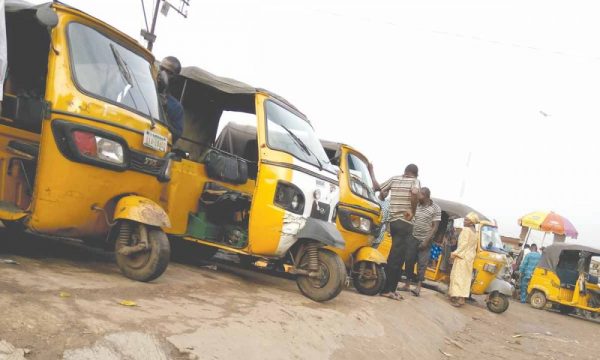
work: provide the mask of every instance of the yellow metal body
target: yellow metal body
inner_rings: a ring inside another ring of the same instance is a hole
[[[155,176],[129,170],[117,171],[73,161],[66,158],[59,149],[51,126],[54,121],[60,120],[93,128],[116,135],[125,140],[129,148],[156,157],[164,157],[165,153],[143,147],[143,131],[151,129],[151,121],[145,117],[112,103],[107,102],[82,92],[73,81],[67,30],[68,25],[75,22],[92,28],[144,57],[152,65],[154,57],[134,40],[108,25],[80,11],[55,3],[51,6],[58,15],[58,25],[51,29],[51,49],[48,53],[48,69],[46,81],[45,100],[51,104],[51,115],[42,121],[41,133],[34,133],[11,127],[7,121],[0,122],[0,200],[13,204],[26,213],[25,224],[33,231],[49,235],[84,238],[91,237],[103,237],[109,232],[109,226],[100,208],[110,213],[115,207],[118,199],[127,194],[134,194],[149,199],[162,206],[161,194],[166,186],[158,181]],[[39,152],[33,192],[30,197],[25,190],[23,175],[16,170],[11,171],[11,159],[20,156],[7,151],[7,142],[14,139],[39,144]],[[171,139],[167,126],[158,123],[151,131]],[[8,216],[0,211],[0,220],[14,220]]]
[[[275,205],[273,201],[278,181],[286,181],[293,184],[293,170],[289,167],[274,164],[294,164],[294,157],[287,153],[269,148],[266,139],[266,125],[265,102],[272,99],[268,93],[258,92],[255,97],[255,104],[257,124],[257,137],[259,153],[258,172],[256,181],[249,179],[246,183],[239,185],[223,183],[208,177],[203,163],[186,160],[174,163],[172,169],[172,175],[167,192],[167,211],[171,220],[172,226],[165,229],[168,234],[179,236],[186,240],[191,241],[229,251],[234,253],[266,258],[280,258],[286,254],[280,252],[280,244],[285,225],[286,211]],[[189,213],[197,213],[199,206],[199,200],[206,182],[213,182],[228,188],[251,196],[252,200],[251,204],[247,246],[241,249],[210,241],[193,237],[186,234]]]
[[[169,227],[171,226],[169,218],[167,214],[160,205],[144,197],[138,196],[125,196],[118,201],[114,213],[114,220],[124,219],[157,227]]]
[[[369,246],[364,246],[359,249],[355,254],[355,262],[359,262],[363,261],[372,262],[378,264],[386,264],[387,260],[378,250]]]
[[[572,307],[597,313],[600,313],[600,308],[594,308],[587,306],[591,296],[589,290],[583,295],[579,285],[583,280],[584,273],[580,273],[578,280],[573,288],[569,289],[561,286],[561,281],[557,274],[553,271],[547,269],[543,269],[538,267],[534,271],[527,290],[529,294],[535,290],[543,292],[545,294],[547,301],[558,304]],[[600,292],[600,286],[595,283],[585,282],[586,289]]]
[[[338,214],[340,210],[347,210],[353,213],[369,219],[374,226],[379,226],[381,222],[381,210],[378,204],[356,194],[352,191],[348,159],[349,154],[354,155],[368,163],[368,159],[358,151],[347,145],[341,145],[341,153],[339,166],[340,170],[339,175],[340,197],[340,201],[338,205]],[[336,224],[345,241],[346,245],[344,249],[329,248],[341,257],[347,267],[360,261],[368,261],[380,264],[386,263],[386,258],[378,250],[372,247],[374,236],[370,234],[366,234],[352,230],[347,229],[342,225],[339,216],[337,216]]]

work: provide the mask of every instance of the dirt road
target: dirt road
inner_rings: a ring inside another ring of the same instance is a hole
[[[408,297],[401,302],[375,297],[362,296],[349,289],[333,301],[323,304],[314,303],[301,295],[293,281],[220,264],[202,267],[172,263],[165,274],[153,283],[137,283],[122,277],[108,254],[79,247],[40,240],[16,239],[7,243],[5,234],[0,234],[0,258],[15,260],[18,264],[0,263],[0,359],[231,359],[409,359],[415,357],[426,359],[534,359],[597,359],[596,345],[600,339],[599,324],[546,311],[538,311],[514,302],[505,314],[497,315],[488,312],[481,303],[459,309],[449,306],[444,296],[428,290],[420,298]],[[122,300],[133,301],[136,306],[121,305]]]

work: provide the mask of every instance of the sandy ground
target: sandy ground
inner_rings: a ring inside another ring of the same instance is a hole
[[[598,323],[546,311],[536,311],[528,306],[512,302],[506,314],[496,315],[486,310],[481,299],[475,304],[456,309],[450,306],[443,295],[427,290],[419,299],[408,295],[404,301],[398,302],[379,297],[361,296],[350,288],[328,304],[314,303],[301,295],[293,281],[228,265],[191,266],[172,262],[164,275],[153,283],[137,283],[121,276],[110,254],[75,246],[35,239],[7,239],[6,234],[0,232],[0,259],[13,259],[19,264],[0,263],[0,359],[129,359],[133,360],[174,359],[366,359],[410,359],[416,357],[424,359],[569,359],[597,359],[600,336]],[[125,306],[119,303],[124,300],[135,302],[136,306]]]

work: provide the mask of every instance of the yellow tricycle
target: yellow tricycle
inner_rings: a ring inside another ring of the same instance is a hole
[[[380,230],[381,218],[381,209],[377,201],[368,167],[369,161],[365,156],[350,146],[328,141],[321,141],[332,163],[339,167],[340,197],[336,213],[336,224],[346,242],[346,247],[342,249],[331,249],[340,255],[345,264],[354,286],[359,293],[372,296],[379,294],[385,285],[386,279],[384,268],[386,257],[373,247],[374,241]]]
[[[31,6],[24,2],[8,0],[6,4],[8,74],[5,84],[0,123],[0,220],[10,229],[61,238],[76,239],[115,250],[117,264],[125,276],[140,281],[149,281],[161,275],[167,267],[170,256],[169,241],[161,228],[170,226],[169,218],[162,205],[161,193],[168,178],[168,153],[170,133],[161,113],[153,72],[153,56],[132,39],[108,25],[82,12],[59,3]]]
[[[506,256],[497,225],[478,212],[477,212],[482,220],[477,226],[477,235],[479,239],[477,247],[477,253],[473,266],[473,279],[471,289],[471,294],[478,295],[487,294],[486,305],[489,310],[495,313],[502,313],[509,308],[509,300],[514,290],[512,285],[504,279],[502,270],[507,262]],[[455,222],[461,219],[474,210],[466,205],[442,199],[432,199],[435,203],[439,205],[442,211],[442,220],[438,228],[438,232],[434,238],[434,243],[440,251],[437,257],[430,262],[425,273],[425,279],[436,282],[449,283],[451,269],[450,254],[456,247],[457,236],[455,232],[461,229],[455,229]],[[391,243],[391,238],[388,233],[379,248],[387,257]]]
[[[316,301],[325,301],[335,298],[343,289],[346,279],[344,263],[331,248],[344,248],[344,240],[332,220],[339,198],[339,186],[336,168],[331,164],[306,116],[284,99],[266,90],[258,89],[235,80],[216,76],[196,67],[184,68],[172,84],[171,92],[181,100],[185,113],[183,137],[174,145],[179,157],[173,164],[172,175],[166,195],[172,225],[166,228],[167,234],[190,255],[198,259],[210,258],[219,250],[257,259],[255,265],[277,263],[288,272],[295,275],[299,289],[307,297]],[[254,125],[256,136],[244,141],[232,141],[233,150],[226,151],[222,142],[231,139],[216,139],[224,125],[230,120],[247,121]]]
[[[600,290],[598,277],[590,274],[590,265],[593,257],[600,258],[600,249],[575,244],[557,243],[545,248],[529,283],[527,291],[530,305],[537,309],[544,309],[548,304],[558,308],[561,313],[568,314],[578,311],[587,317],[597,317],[600,312]]]

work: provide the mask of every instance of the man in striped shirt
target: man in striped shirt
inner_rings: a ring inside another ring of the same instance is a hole
[[[423,187],[420,191],[418,197],[419,201],[413,221],[413,231],[412,235],[418,243],[417,264],[417,288],[411,292],[418,297],[420,294],[422,281],[424,281],[425,273],[430,257],[431,244],[433,239],[437,232],[441,218],[441,208],[431,200],[431,194],[429,188]]]
[[[390,195],[389,218],[390,232],[392,236],[392,244],[385,269],[387,278],[386,285],[380,295],[398,300],[403,299],[397,292],[398,283],[400,279],[403,265],[407,274],[412,274],[416,259],[417,244],[412,235],[413,227],[411,221],[415,212],[418,200],[417,195],[420,189],[420,184],[418,178],[418,167],[413,164],[407,166],[403,175],[393,177],[381,185],[375,180],[372,164],[368,164],[375,190],[381,192],[380,197],[384,198]],[[403,289],[408,290],[411,276],[407,275],[407,283]]]

